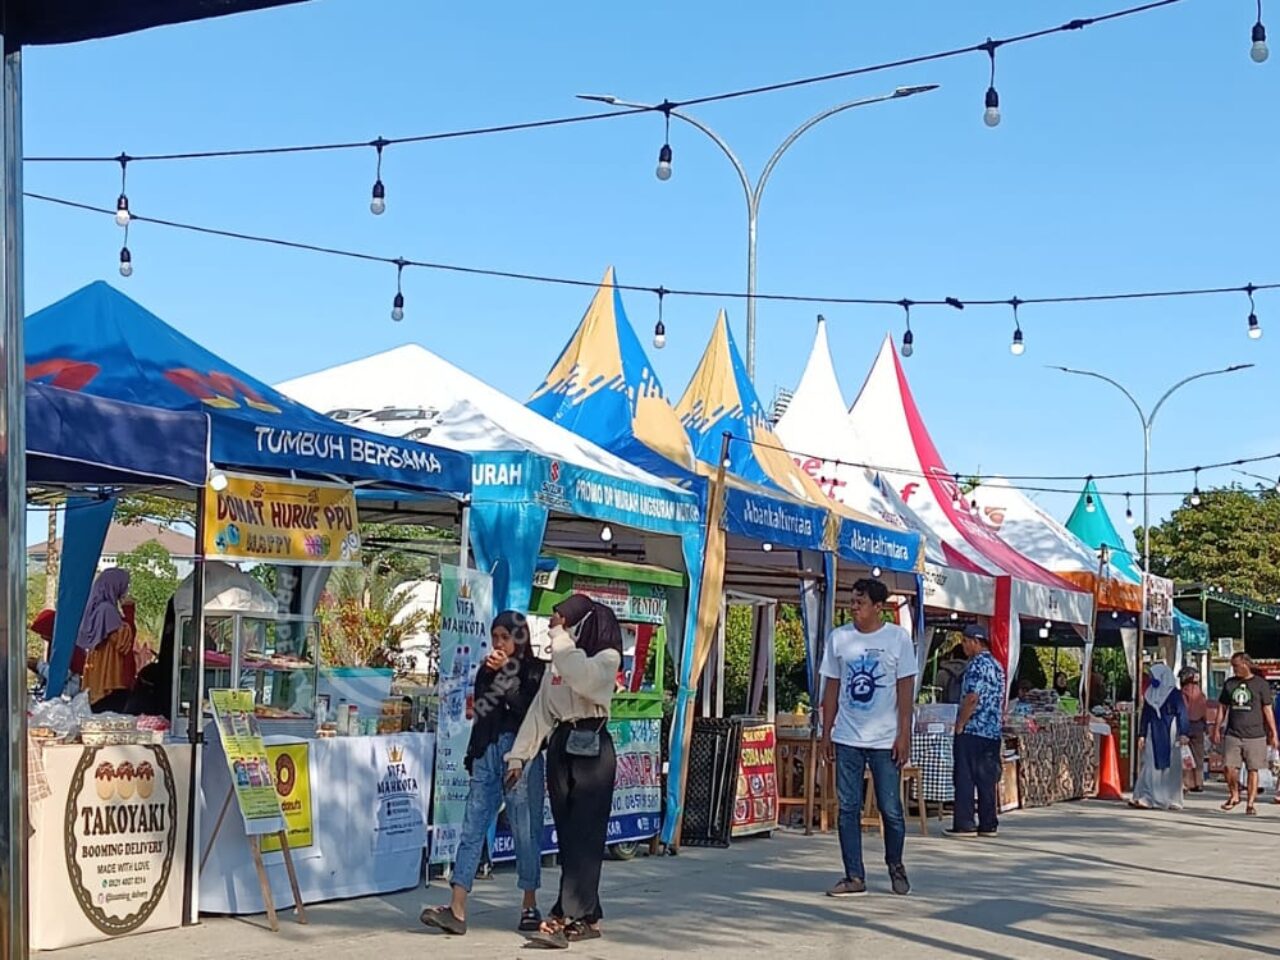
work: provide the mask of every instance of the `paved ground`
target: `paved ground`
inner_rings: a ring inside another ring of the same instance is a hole
[[[1106,960],[1280,957],[1280,807],[1266,805],[1257,819],[1217,811],[1221,792],[1195,798],[1181,814],[1133,811],[1116,804],[1078,803],[1006,815],[998,841],[948,841],[934,820],[932,837],[908,836],[907,863],[915,889],[909,898],[893,897],[880,867],[870,877],[872,895],[853,901],[831,901],[821,893],[840,873],[835,836],[805,837],[789,833],[736,843],[731,850],[687,850],[679,856],[607,864],[605,873],[606,939],[570,949],[577,956],[626,960],[693,954],[707,958],[778,957],[1000,958],[1102,958]],[[259,918],[210,920],[198,927],[48,954],[54,960],[134,960],[139,954],[178,960],[340,960],[530,956],[516,932],[512,873],[500,872],[495,883],[478,884],[468,937],[450,940],[419,927],[417,916],[424,903],[442,903],[448,896],[440,886],[393,896],[314,906],[307,928],[285,921],[280,935],[269,934]],[[869,850],[876,856],[880,839],[868,833]]]

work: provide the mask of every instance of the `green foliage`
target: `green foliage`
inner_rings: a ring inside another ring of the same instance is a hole
[[[1153,572],[1177,581],[1209,583],[1243,595],[1261,598],[1280,596],[1280,496],[1270,490],[1259,492],[1230,487],[1204,491],[1200,506],[1193,507],[1185,500],[1163,524],[1151,528],[1151,559]],[[1135,536],[1140,556],[1142,533],[1140,528]]]
[[[119,555],[117,564],[130,572],[129,594],[135,600],[137,626],[141,638],[154,646],[158,646],[167,605],[179,586],[177,569],[168,550],[156,541],[141,544],[135,551]]]
[[[26,622],[28,626],[44,608],[45,590],[47,580],[45,572],[29,573],[27,580],[26,609]],[[28,629],[26,632],[28,657],[42,658],[44,651],[44,640]]]
[[[195,504],[151,494],[132,494],[120,498],[113,518],[115,522],[126,525],[135,525],[148,520],[167,526],[175,526],[184,525],[192,529],[195,525]]]
[[[808,702],[805,652],[802,622],[797,607],[780,605],[775,632],[777,707],[780,712],[791,712],[800,702]],[[725,706],[727,714],[742,712],[747,706],[750,680],[751,656],[754,639],[752,628],[752,609],[744,606],[729,606],[726,631]],[[670,682],[674,690],[674,677]]]
[[[400,650],[403,640],[424,630],[430,618],[422,609],[410,611],[411,592],[404,580],[395,572],[379,572],[362,566],[336,569],[331,576],[317,613],[321,629],[322,663],[331,666],[385,666],[400,667]]]

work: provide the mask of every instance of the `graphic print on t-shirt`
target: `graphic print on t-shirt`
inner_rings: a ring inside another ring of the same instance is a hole
[[[1231,694],[1232,704],[1232,709],[1243,710],[1247,710],[1251,709],[1253,696],[1250,687],[1243,683],[1235,687]]]
[[[868,709],[872,705],[877,690],[887,686],[884,682],[885,675],[880,662],[881,650],[869,649],[848,664],[845,691],[847,700],[852,709]]]

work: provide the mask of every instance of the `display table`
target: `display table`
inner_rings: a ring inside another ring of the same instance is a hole
[[[103,941],[121,935],[181,926],[192,752],[190,745],[92,747],[77,745],[47,745],[41,752],[50,795],[32,804],[30,848],[30,946],[35,951]]]
[[[912,737],[911,764],[921,770],[921,786],[924,801],[935,803],[954,803],[954,735],[949,732],[934,733],[914,732]]]
[[[412,888],[420,883],[434,760],[435,734],[407,733],[382,736],[301,740],[283,737],[265,737],[274,767],[304,903],[373,895]],[[210,731],[202,766],[199,902],[201,913],[252,914],[264,912],[261,890],[241,818],[233,802],[217,825],[232,786],[220,740]],[[294,903],[279,846],[264,842],[267,871],[276,908],[286,908]]]
[[[1014,730],[1009,737],[1017,743],[1018,765],[1018,790],[1022,807],[1044,806],[1067,800],[1084,798],[1095,790],[1097,774],[1093,737],[1088,726],[1069,720],[1044,723],[1034,729]]]

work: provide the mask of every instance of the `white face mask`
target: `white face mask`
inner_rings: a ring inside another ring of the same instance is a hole
[[[590,610],[576,625],[566,627],[567,631],[576,644],[584,626],[593,614]]]

